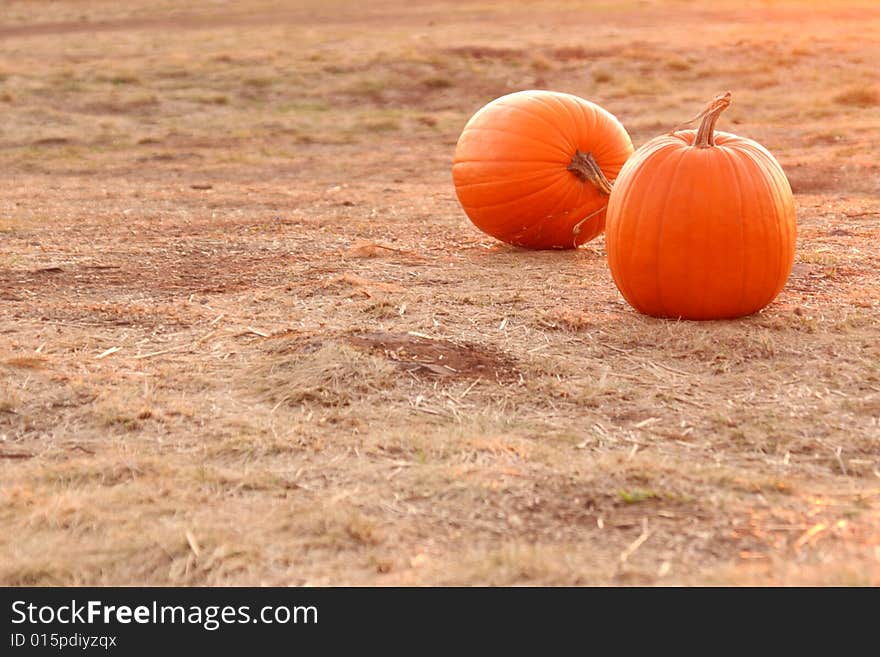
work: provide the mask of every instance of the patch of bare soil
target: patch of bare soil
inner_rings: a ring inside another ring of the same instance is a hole
[[[858,193],[880,197],[880,169],[877,165],[857,164],[852,163],[831,165],[827,164],[808,164],[799,163],[786,166],[785,171],[793,192],[797,194],[840,193]]]
[[[346,337],[346,342],[356,347],[384,357],[401,370],[420,376],[461,379],[484,379],[501,383],[508,383],[517,379],[518,374],[512,359],[477,346],[468,344],[457,344],[451,341],[410,334],[382,333],[364,333]]]

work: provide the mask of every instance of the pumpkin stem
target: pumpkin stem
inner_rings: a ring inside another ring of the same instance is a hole
[[[706,148],[715,146],[714,135],[715,126],[722,112],[727,109],[731,103],[731,94],[729,91],[714,98],[694,120],[702,118],[700,126],[697,132],[693,146],[697,148]]]
[[[607,195],[611,194],[612,186],[595,160],[591,152],[584,153],[577,149],[567,169],[572,172],[583,182],[591,182],[601,192]]]

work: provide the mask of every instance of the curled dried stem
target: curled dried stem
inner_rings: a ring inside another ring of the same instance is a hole
[[[671,134],[700,119],[701,121],[693,146],[697,148],[707,148],[715,145],[714,138],[714,132],[715,126],[722,112],[730,106],[732,94],[728,91],[717,96],[705,106],[703,110],[695,117],[681,124],[672,130]]]
[[[577,149],[567,169],[572,172],[581,180],[585,182],[590,182],[602,193],[609,195],[612,189],[612,185],[603,172],[594,158],[591,152],[584,153]]]

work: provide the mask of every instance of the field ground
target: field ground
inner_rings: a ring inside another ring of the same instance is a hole
[[[286,585],[635,584],[880,585],[880,80],[880,8],[843,3],[549,2],[145,2],[10,0],[0,18],[0,450],[0,584],[118,584]],[[621,118],[637,146],[695,114],[716,93],[730,89],[734,103],[718,127],[757,139],[778,156],[795,191],[800,235],[794,272],[778,299],[758,315],[734,322],[692,323],[649,319],[632,312],[612,284],[600,238],[573,252],[524,252],[498,243],[474,230],[457,203],[451,181],[451,157],[460,129],[477,107],[502,94],[527,87],[568,91],[598,102]]]

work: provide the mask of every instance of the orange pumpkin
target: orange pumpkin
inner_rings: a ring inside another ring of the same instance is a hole
[[[607,215],[606,245],[611,273],[620,292],[636,310],[652,316],[701,320],[733,318],[752,314],[770,303],[785,285],[793,265],[796,237],[796,216],[790,185],[779,163],[765,148],[753,140],[713,130],[720,114],[730,105],[730,92],[715,98],[697,118],[702,120],[699,130],[677,131],[652,139],[635,152],[619,174],[610,197]]]
[[[532,249],[574,248],[602,233],[611,183],[633,150],[631,140],[622,125],[612,114],[595,104],[570,94],[532,90],[509,94],[487,104],[468,121],[457,143],[454,159],[453,178],[457,195],[468,217],[482,231],[507,243]]]

